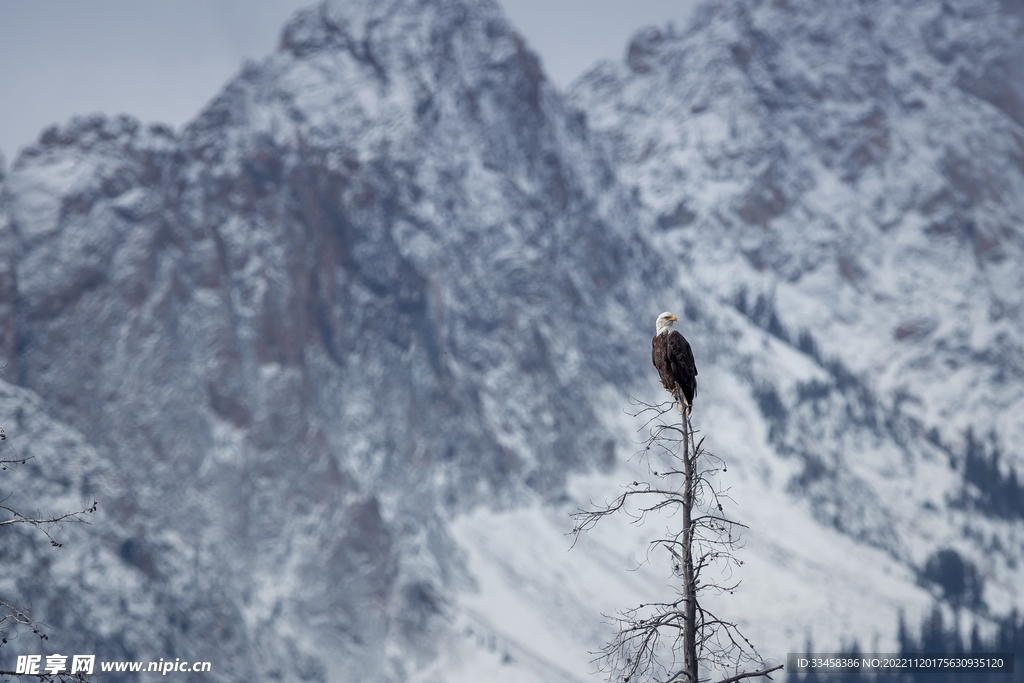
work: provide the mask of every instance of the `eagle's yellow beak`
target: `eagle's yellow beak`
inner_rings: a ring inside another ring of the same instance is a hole
[[[670,320],[671,322],[675,322],[678,321],[677,317],[673,315],[672,315],[667,319]]]

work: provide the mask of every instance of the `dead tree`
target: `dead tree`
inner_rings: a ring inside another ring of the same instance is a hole
[[[9,504],[10,493],[0,500],[0,530],[19,524],[35,528],[49,540],[52,547],[58,548],[63,545],[57,541],[57,536],[64,523],[85,523],[85,516],[96,511],[98,503],[94,500],[79,510],[50,515],[24,514]],[[48,640],[43,625],[32,618],[28,609],[22,608],[15,603],[0,598],[0,648],[22,632],[30,632],[42,641]],[[26,464],[33,456],[22,457],[9,441],[6,432],[0,426],[0,471],[7,471]],[[81,674],[45,674],[29,674],[0,670],[0,676],[24,676],[44,681],[74,681],[80,683],[87,679]]]
[[[617,636],[600,651],[597,661],[615,683],[636,683],[642,679],[674,683],[699,683],[699,665],[733,673],[718,683],[732,683],[742,679],[765,676],[781,668],[781,664],[769,667],[734,623],[720,618],[701,605],[700,596],[708,591],[731,594],[740,583],[732,578],[733,569],[743,564],[734,555],[741,546],[737,532],[745,526],[727,516],[721,503],[730,497],[716,480],[718,474],[726,472],[725,461],[703,449],[703,437],[698,442],[689,417],[682,411],[676,412],[676,401],[654,406],[631,398],[633,416],[644,420],[639,456],[651,475],[651,481],[633,481],[625,486],[625,491],[613,500],[591,510],[581,510],[573,515],[575,539],[607,516],[625,512],[641,525],[651,514],[667,512],[679,515],[679,525],[649,542],[648,553],[658,548],[667,549],[678,584],[674,600],[631,607],[614,618],[619,628]]]

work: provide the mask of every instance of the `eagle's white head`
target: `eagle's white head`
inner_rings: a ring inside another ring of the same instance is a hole
[[[664,312],[659,315],[656,321],[656,334],[659,334],[673,330],[673,323],[678,320],[676,316],[668,312]]]

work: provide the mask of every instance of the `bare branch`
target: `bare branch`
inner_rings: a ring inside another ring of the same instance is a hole
[[[43,533],[50,540],[52,547],[62,547],[61,543],[56,540],[55,536],[60,532],[62,523],[89,523],[84,519],[84,515],[92,514],[97,510],[98,502],[94,500],[91,504],[80,510],[67,512],[63,514],[47,517],[31,517],[24,515],[6,504],[4,498],[4,502],[0,502],[0,509],[12,516],[8,519],[0,519],[0,527],[16,524],[24,524],[34,527]]]
[[[622,512],[630,517],[633,524],[642,524],[650,514],[665,511],[681,515],[677,528],[648,542],[648,559],[656,546],[667,549],[673,572],[680,580],[675,601],[651,603],[624,611],[616,619],[619,634],[602,649],[596,661],[614,682],[629,683],[638,676],[684,683],[697,683],[698,662],[720,669],[738,670],[747,664],[764,667],[764,661],[734,623],[719,618],[701,606],[698,598],[707,591],[732,593],[740,583],[732,580],[733,566],[743,565],[733,553],[742,547],[736,534],[747,527],[724,514],[723,501],[731,501],[729,490],[716,484],[717,474],[728,471],[724,460],[704,450],[704,437],[698,438],[688,418],[675,412],[676,401],[651,406],[630,396],[630,414],[645,421],[639,431],[647,435],[636,444],[641,447],[634,455],[659,481],[632,481],[618,496],[602,505],[574,512],[573,546],[582,532],[592,529],[602,518]],[[720,683],[733,683],[743,678],[764,676],[780,667],[739,674]],[[722,577],[705,580],[702,575],[716,565],[721,567]]]
[[[14,469],[16,466],[24,464],[30,459],[34,459],[34,456],[29,456],[27,457],[21,457],[13,459],[0,459],[0,470]]]
[[[26,676],[53,683],[63,682],[68,682],[83,683],[89,680],[86,675],[81,673],[71,674],[51,674],[41,673],[35,674],[19,673],[11,671],[0,670],[0,676],[11,676],[20,678]]]
[[[753,672],[742,673],[728,678],[722,679],[715,683],[732,683],[743,679],[764,676],[771,680],[770,673],[783,668],[783,664],[779,664],[773,667]]]

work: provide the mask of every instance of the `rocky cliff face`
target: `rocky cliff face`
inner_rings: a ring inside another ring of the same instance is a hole
[[[877,389],[925,431],[934,427],[942,444],[961,444],[967,427],[994,428],[1005,442],[1019,442],[1021,424],[1013,418],[1022,380],[1022,216],[1024,212],[1024,140],[1020,116],[1022,11],[1016,3],[980,2],[954,6],[938,3],[866,3],[837,10],[800,3],[727,4],[703,9],[684,35],[649,28],[632,41],[624,65],[601,65],[576,83],[572,95],[617,161],[620,174],[656,212],[661,244],[692,265],[683,272],[795,345],[806,329],[805,344],[871,377]]]
[[[147,608],[128,605],[109,620],[107,650],[141,658],[159,644],[193,658],[221,660],[222,676],[338,677],[341,662],[368,680],[401,675],[401,664],[381,653],[428,646],[460,567],[440,520],[451,511],[514,500],[519,489],[555,496],[568,470],[600,466],[609,454],[609,436],[594,417],[591,395],[638,375],[621,357],[635,330],[619,331],[623,311],[649,308],[638,296],[650,275],[627,201],[606,162],[587,144],[584,127],[564,108],[534,56],[492,3],[445,2],[328,3],[301,13],[284,29],[280,50],[261,64],[251,64],[179,135],[127,119],[82,119],[48,131],[16,161],[10,175],[5,262],[17,285],[5,287],[6,333],[17,339],[8,373],[103,452],[124,482],[116,498],[102,504],[126,535],[110,541],[125,563],[142,574]],[[84,615],[82,627],[103,631]]]
[[[14,330],[14,301],[16,297],[16,284],[13,258],[6,256],[0,260],[0,351],[6,363],[16,355],[16,342]],[[0,245],[3,254],[8,255],[13,254],[16,246],[10,226],[9,197],[6,188],[6,160],[0,154],[0,237],[3,241]]]
[[[1024,387],[1020,218],[1024,172],[1019,83],[1021,21],[1015,5],[916,3],[820,8],[790,3],[717,3],[679,35],[651,28],[635,37],[623,65],[602,64],[573,87],[567,105],[495,4],[465,0],[328,2],[294,16],[276,53],[244,70],[180,133],[126,119],[88,118],[49,130],[15,161],[0,184],[0,348],[7,361],[3,419],[23,404],[41,427],[8,429],[12,443],[31,448],[52,428],[75,436],[66,456],[87,463],[64,483],[66,497],[104,487],[94,527],[68,529],[76,548],[56,562],[32,535],[18,536],[12,583],[68,640],[107,659],[209,659],[221,680],[445,680],[500,674],[531,680],[583,679],[589,650],[601,645],[600,614],[661,594],[664,576],[624,584],[610,568],[644,544],[644,532],[622,531],[564,558],[565,507],[616,491],[635,425],[621,418],[627,395],[661,396],[647,350],[656,313],[673,308],[696,351],[701,374],[697,413],[715,451],[728,457],[751,528],[750,589],[743,617],[755,640],[781,651],[804,643],[810,610],[823,643],[895,630],[895,609],[942,597],[985,614],[1019,602],[1022,514],[993,502],[1007,487]],[[982,578],[976,596],[949,595],[943,577],[927,570],[950,548]],[[29,497],[52,496],[44,476]]]
[[[890,479],[904,480],[918,509],[993,493],[975,490],[976,481],[948,480],[938,470],[949,467],[966,476],[965,456],[981,433],[992,450],[1014,450],[1024,436],[1018,415],[1024,399],[1024,233],[1024,134],[1020,116],[1023,16],[1018,3],[864,3],[837,8],[798,2],[708,4],[683,34],[652,28],[635,36],[623,64],[601,64],[574,85],[571,96],[616,162],[621,177],[658,217],[652,238],[680,264],[679,280],[720,299],[827,371],[828,379],[799,381],[783,389],[776,381],[755,390],[777,451],[799,455],[804,469],[794,484],[813,500],[821,517],[846,527],[851,518],[842,512],[851,491],[835,484],[846,472],[869,484],[865,490],[892,490],[871,506],[906,519],[904,493],[896,494]],[[893,457],[865,458],[873,443],[894,445]],[[908,549],[914,542],[878,537],[875,542]],[[1009,457],[1018,471],[1023,464],[1017,451]],[[924,462],[942,463],[927,477]]]

